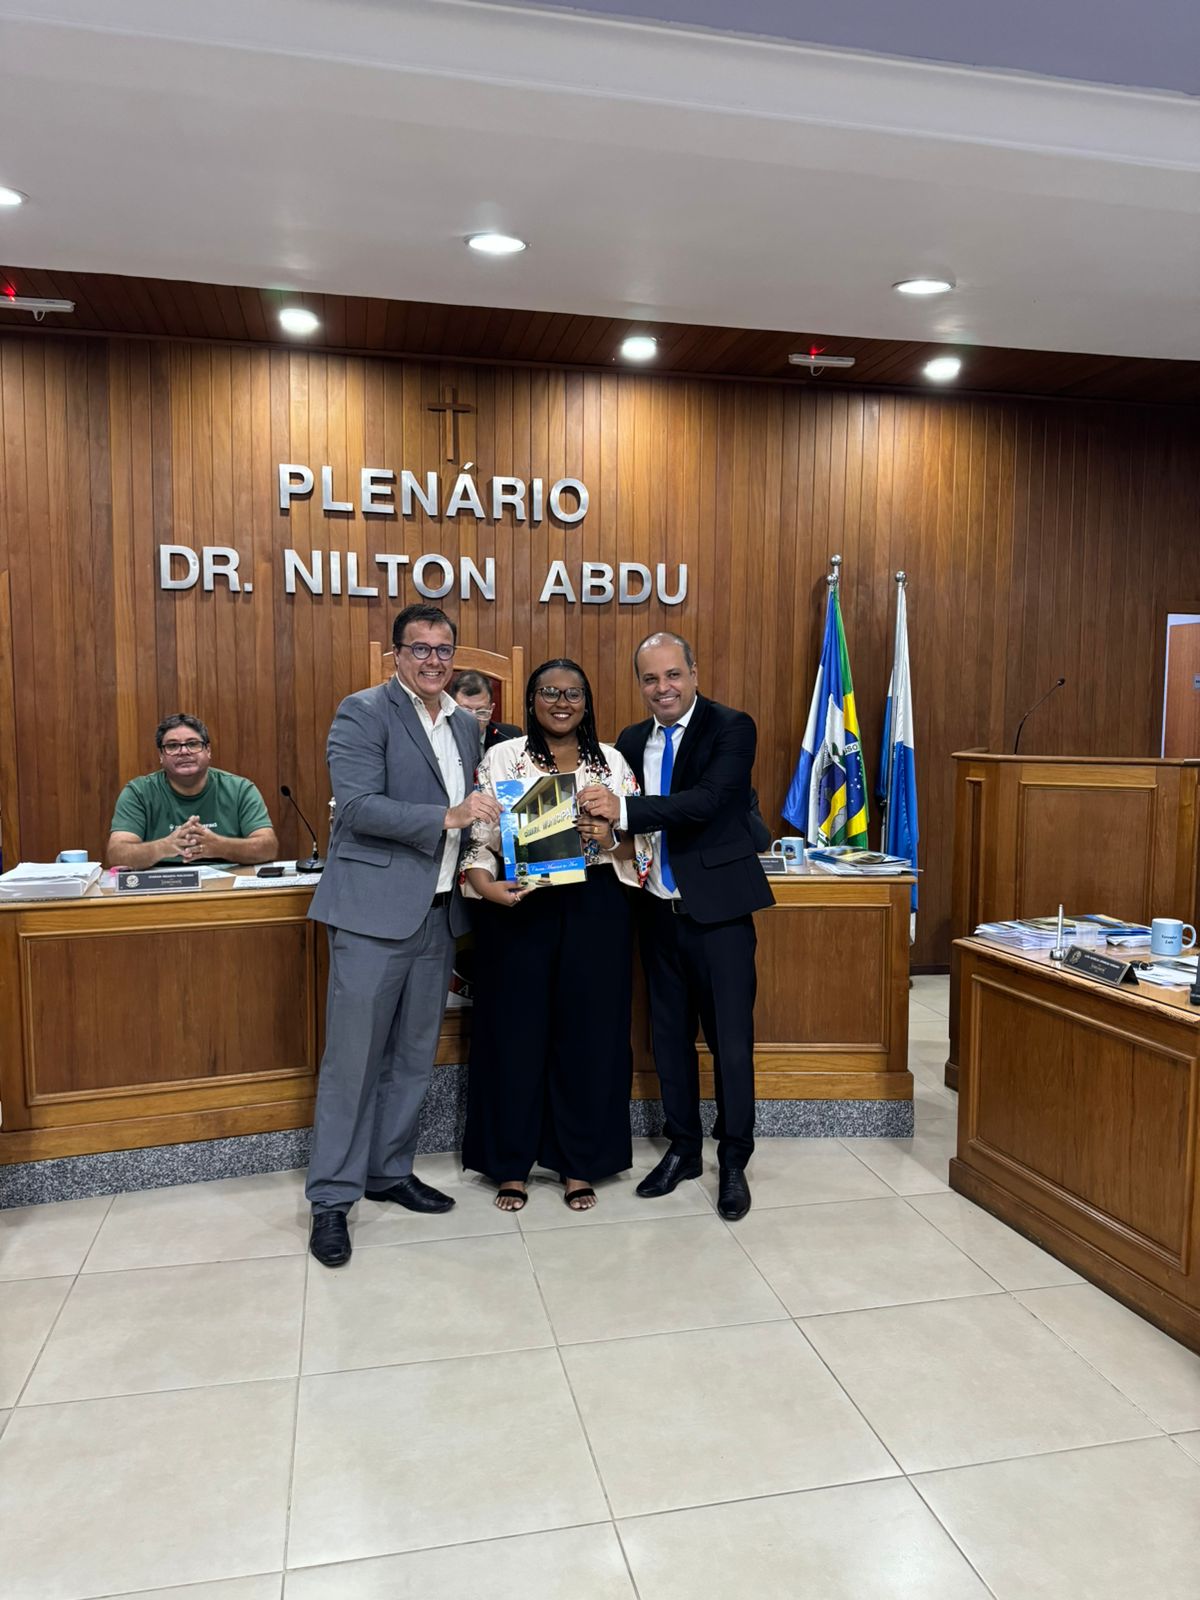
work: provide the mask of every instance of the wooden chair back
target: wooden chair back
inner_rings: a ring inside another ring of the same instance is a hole
[[[454,659],[454,672],[478,671],[500,685],[494,716],[496,720],[506,720],[522,725],[524,720],[523,708],[526,676],[524,647],[515,644],[508,655],[469,646],[459,646]],[[374,639],[370,644],[370,684],[374,685],[385,681],[393,675],[394,661],[390,648],[385,654],[383,645]]]

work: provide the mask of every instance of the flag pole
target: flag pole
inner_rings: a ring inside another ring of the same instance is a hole
[[[882,809],[883,828],[881,835],[881,849],[886,852],[887,848],[887,819],[892,803],[894,777],[896,741],[894,737],[889,741],[888,762],[888,777]],[[895,665],[898,658],[900,642],[900,592],[907,589],[907,573],[902,570],[894,573],[894,580],[897,587],[897,594],[892,673],[894,681]]]
[[[844,559],[840,554],[833,554],[830,559],[831,570],[827,575],[827,584],[830,591],[836,589],[840,582],[840,569]]]

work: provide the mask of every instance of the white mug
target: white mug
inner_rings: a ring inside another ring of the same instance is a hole
[[[1190,950],[1196,945],[1197,935],[1196,928],[1177,919],[1165,918],[1153,918],[1151,925],[1151,942],[1150,946],[1152,954],[1163,956],[1177,956],[1185,949]],[[1185,945],[1183,937],[1185,931],[1191,935],[1190,939]]]
[[[789,867],[803,864],[805,857],[804,838],[792,836],[786,836],[772,842],[769,853],[774,856],[781,856]]]

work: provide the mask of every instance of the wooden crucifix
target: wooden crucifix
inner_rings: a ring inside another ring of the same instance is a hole
[[[446,460],[453,462],[458,460],[458,415],[472,413],[477,409],[473,405],[457,401],[457,389],[452,387],[440,402],[432,403],[425,407],[429,412],[442,414],[443,438]]]

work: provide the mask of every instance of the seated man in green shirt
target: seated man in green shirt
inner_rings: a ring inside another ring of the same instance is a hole
[[[121,792],[116,803],[106,855],[108,865],[144,869],[163,864],[192,864],[202,862],[248,864],[272,861],[279,845],[259,789],[246,778],[212,767],[209,731],[199,719],[182,713],[165,718],[155,732],[161,770],[131,780]]]

